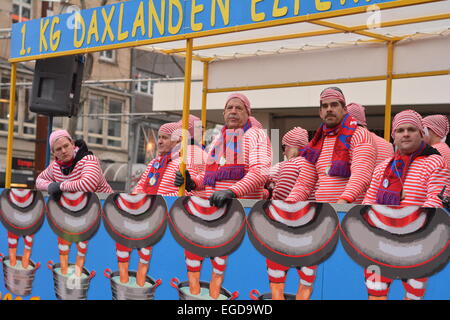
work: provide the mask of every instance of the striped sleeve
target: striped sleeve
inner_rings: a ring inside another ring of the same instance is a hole
[[[284,200],[288,197],[294,186],[297,180],[302,162],[303,157],[298,157],[285,161],[281,162],[278,169],[277,177],[275,187],[273,191],[272,198],[274,200]]]
[[[369,132],[369,131],[362,127],[358,127],[353,136],[351,142],[351,151],[352,155],[351,166],[351,175],[347,183],[344,191],[339,198],[351,203],[355,202],[359,196],[365,193],[370,184],[376,161],[376,149],[372,137]]]
[[[318,177],[316,166],[302,157],[300,157],[302,160],[296,182],[291,192],[285,201],[290,202],[307,201],[314,190]]]
[[[248,171],[244,177],[229,188],[237,195],[235,196],[239,198],[251,193],[258,189],[262,189],[268,178],[271,165],[272,153],[270,141],[263,130],[255,128],[251,128],[244,136],[243,143],[243,151],[247,160],[248,158]]]
[[[432,146],[437,149],[443,158],[446,163],[448,168],[450,168],[450,150],[449,146],[445,143],[443,142],[441,142]]]
[[[433,155],[428,157],[427,158],[427,163],[425,168],[426,172],[425,178],[427,190],[427,197],[425,203],[422,205],[425,207],[442,207],[442,201],[439,199],[438,195],[445,186],[450,187],[450,172],[442,156]]]
[[[56,181],[53,175],[52,166],[53,168],[54,162],[51,162],[51,163],[45,170],[40,173],[36,180],[35,186],[37,190],[47,190],[49,184]]]
[[[95,192],[100,183],[101,178],[102,174],[98,158],[92,155],[88,155],[78,162],[73,171],[71,175],[76,178],[68,180],[60,183],[60,189],[64,192],[75,192],[79,191],[88,192]]]

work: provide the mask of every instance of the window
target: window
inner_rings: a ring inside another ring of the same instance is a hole
[[[88,114],[91,115],[88,119],[88,143],[92,143],[102,145],[103,143],[103,122],[102,117],[95,114],[103,114],[104,104],[105,97],[91,95],[89,102],[89,107]]]
[[[135,83],[135,92],[151,95],[153,95],[153,82],[150,80],[146,81],[137,81]],[[147,72],[142,71],[138,71],[137,78],[138,80],[141,79],[148,79],[153,78],[152,74]]]
[[[23,89],[23,91],[25,95],[24,108],[24,114],[23,133],[26,134],[33,135],[35,134],[36,122],[36,113],[30,111],[29,107],[32,87],[28,87]]]
[[[12,15],[11,15],[13,24],[14,23],[21,22],[30,20],[31,18],[31,10],[32,6],[31,4],[31,0],[13,0]]]
[[[110,98],[109,102],[109,106],[108,127],[108,140],[107,142],[108,146],[119,147],[121,146],[121,142],[122,116],[115,116],[112,114],[118,114],[122,113],[123,102],[119,100]]]
[[[116,63],[116,51],[112,50],[107,50],[109,51],[101,51],[100,54],[100,60],[112,63]]]
[[[88,137],[87,140],[88,144],[93,144],[105,147],[126,148],[127,144],[127,140],[126,136],[128,131],[128,126],[124,119],[125,117],[121,114],[125,112],[126,101],[109,96],[103,96],[91,94],[89,98],[89,103],[84,109],[84,113],[86,116],[84,121],[79,119],[77,126],[77,132]],[[83,122],[86,127],[83,132]]]
[[[0,131],[8,131],[9,108],[10,90],[10,85],[4,85],[10,82],[9,75],[3,75],[0,79],[0,116]],[[17,103],[18,102],[17,95],[16,91],[16,104],[14,120],[17,121],[17,116],[18,112]],[[14,132],[18,132],[18,127],[16,123],[14,127]]]

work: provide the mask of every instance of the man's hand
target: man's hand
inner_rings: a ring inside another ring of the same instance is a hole
[[[185,187],[186,191],[191,192],[189,191],[195,190],[196,186],[194,181],[191,178],[190,174],[188,170],[185,170],[186,181],[186,185]],[[184,182],[184,178],[181,172],[179,171],[177,171],[175,177],[174,184],[175,186],[180,187]]]
[[[50,197],[52,197],[55,201],[59,201],[59,200],[61,196],[62,192],[60,188],[60,183],[58,182],[53,182],[48,185],[48,189],[47,191]]]
[[[210,196],[209,201],[211,206],[215,206],[220,208],[224,206],[227,202],[233,198],[236,198],[236,194],[233,191],[229,190],[219,190],[221,191],[216,191]]]
[[[340,199],[335,203],[340,204],[348,204],[348,202],[347,201],[343,199]]]

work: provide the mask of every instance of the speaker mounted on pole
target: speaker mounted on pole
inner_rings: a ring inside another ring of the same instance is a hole
[[[66,116],[70,117],[77,114],[80,104],[80,96],[84,65],[85,60],[83,55],[73,55],[67,56],[37,60],[36,62],[32,90],[32,94],[30,104],[30,111],[49,116]]]

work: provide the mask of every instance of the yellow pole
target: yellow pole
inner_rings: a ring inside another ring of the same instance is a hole
[[[392,102],[392,91],[393,69],[393,60],[394,42],[388,42],[388,54],[387,68],[386,91],[385,115],[384,128],[384,136],[385,140],[390,141],[391,131],[391,124]]]
[[[206,131],[207,115],[207,101],[208,87],[209,67],[209,63],[204,61],[203,66],[203,80],[202,101],[202,109],[201,113],[202,127],[202,145],[204,148],[205,144],[205,135]]]
[[[12,166],[12,159],[13,143],[14,127],[15,105],[16,78],[16,72],[17,68],[16,63],[12,63],[11,68],[11,73],[10,82],[11,84],[10,89],[9,112],[8,130],[7,149],[6,157],[5,182],[5,188],[11,188]]]
[[[186,163],[187,159],[187,135],[189,122],[190,104],[191,83],[192,65],[193,38],[188,38],[186,41],[186,51],[185,66],[184,89],[183,109],[182,122],[182,137],[180,170],[185,178]],[[183,196],[185,192],[185,183],[179,187],[178,195]]]

